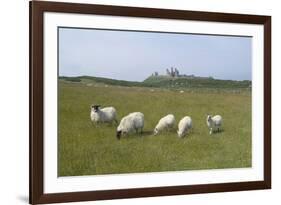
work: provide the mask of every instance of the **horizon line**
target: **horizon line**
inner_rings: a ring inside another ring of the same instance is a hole
[[[133,82],[137,82],[141,83],[145,81],[147,78],[152,77],[156,77],[151,75],[149,76],[145,79],[141,81],[134,81],[119,79],[105,77],[89,75],[78,75],[72,76],[62,75],[58,75],[58,77],[70,77],[74,78],[81,77],[91,77],[102,78],[106,79],[122,81]],[[178,78],[183,78],[194,75],[194,78],[200,78],[216,80],[227,81],[248,81],[252,82],[252,80],[248,80],[246,79],[242,80],[226,79],[215,78],[211,76],[205,77],[207,76],[197,76],[192,74],[190,75],[183,74],[187,76],[178,77],[169,77],[171,78],[175,78],[180,79]],[[168,77],[170,76],[164,75],[160,75],[158,76],[162,77],[166,76]]]

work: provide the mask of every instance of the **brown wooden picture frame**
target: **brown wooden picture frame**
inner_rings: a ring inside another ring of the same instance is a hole
[[[190,194],[247,190],[264,189],[271,189],[271,17],[267,16],[206,12],[143,8],[83,4],[50,2],[30,1],[30,5],[30,102],[30,185],[30,203],[34,204],[83,201],[113,199],[144,197]],[[118,16],[151,18],[166,19],[174,19],[204,21],[234,23],[257,24],[263,25],[264,31],[264,134],[264,181],[258,181],[210,184],[161,187],[139,188],[130,189],[110,190],[79,192],[63,193],[45,194],[43,190],[44,181],[43,180],[43,115],[43,99],[44,95],[43,88],[43,83],[44,79],[43,72],[43,12],[56,12]]]

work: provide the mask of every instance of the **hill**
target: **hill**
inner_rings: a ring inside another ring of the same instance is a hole
[[[185,77],[179,77],[179,78],[163,76],[151,76],[142,82],[145,84],[151,87],[160,87],[181,88],[233,88],[249,88],[251,85],[251,81],[246,81],[222,80],[210,78],[197,77],[193,78]]]
[[[131,87],[135,86],[136,87],[143,86],[141,82],[132,81],[118,80],[107,78],[98,77],[90,76],[82,76],[72,77],[60,76],[59,79],[74,82],[80,82],[84,81],[89,82],[101,83],[109,85],[124,86]]]
[[[74,82],[85,82],[83,81],[90,82],[99,83],[116,86],[139,87],[144,87],[167,88],[173,89],[190,88],[215,88],[230,89],[251,88],[251,81],[245,80],[246,81],[223,80],[209,78],[195,77],[197,78],[181,77],[155,76],[151,76],[146,79],[142,82],[132,81],[118,80],[106,78],[97,77],[89,76],[84,76],[70,77],[60,76],[59,79]]]

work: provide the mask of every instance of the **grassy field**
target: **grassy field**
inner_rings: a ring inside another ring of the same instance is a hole
[[[126,173],[170,171],[227,168],[251,167],[251,92],[247,90],[234,90],[184,89],[184,93],[172,89],[137,87],[129,87],[106,85],[102,83],[80,82],[70,82],[59,79],[59,164],[59,176],[67,176]],[[115,136],[117,124],[107,124],[93,125],[90,120],[90,108],[91,104],[100,104],[104,106],[114,106],[117,110],[118,120],[130,112],[139,111],[144,113],[145,117],[144,133],[140,136],[133,134],[118,141]],[[174,114],[177,122],[185,115],[191,116],[193,120],[193,129],[187,137],[181,139],[176,136],[176,129],[172,132],[159,134],[153,137],[152,132],[159,119],[170,113]],[[223,132],[212,135],[209,134],[206,124],[206,113],[222,115],[224,119]]]

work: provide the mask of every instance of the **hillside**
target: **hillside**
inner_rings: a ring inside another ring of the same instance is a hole
[[[245,81],[221,80],[210,78],[203,78],[199,77],[195,78],[184,78],[186,77],[175,78],[164,76],[151,76],[142,82],[119,80],[97,77],[90,76],[86,76],[68,77],[62,76],[58,79],[74,82],[84,82],[82,81],[99,83],[116,86],[139,87],[144,87],[167,88],[173,89],[190,88],[224,88],[228,89],[229,88],[233,89],[238,88],[251,88],[251,81]]]
[[[251,81],[240,81],[226,80],[222,80],[210,78],[200,78],[202,77],[191,78],[185,77],[175,78],[164,76],[152,76],[148,78],[143,82],[143,83],[151,87],[160,87],[181,88],[249,88],[251,85]]]
[[[90,83],[91,82],[100,83],[109,85],[124,86],[130,87],[137,86],[135,87],[143,86],[141,82],[132,81],[118,80],[107,78],[98,77],[90,76],[82,76],[72,77],[60,76],[59,79],[68,81],[73,82],[80,82],[85,81]]]

